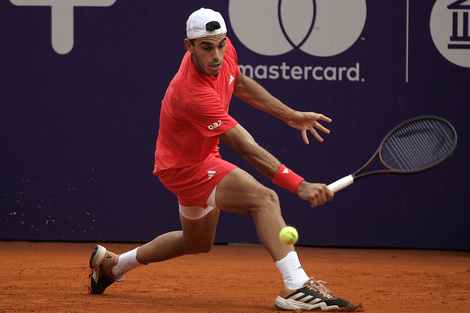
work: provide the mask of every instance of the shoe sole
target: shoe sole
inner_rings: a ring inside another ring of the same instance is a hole
[[[94,250],[90,258],[89,264],[91,269],[92,269],[92,277],[95,282],[98,283],[100,265],[106,253],[106,249],[102,246],[99,245],[95,246]]]
[[[298,301],[290,299],[285,299],[279,296],[278,296],[275,301],[275,306],[278,310],[287,311],[305,310],[310,311],[310,310],[317,311],[337,309],[339,309],[339,306],[335,305],[328,306],[325,302],[320,302],[312,304],[308,304]]]

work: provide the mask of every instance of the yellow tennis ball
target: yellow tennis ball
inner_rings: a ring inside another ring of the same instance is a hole
[[[297,230],[293,227],[289,226],[286,226],[282,228],[279,234],[279,237],[282,242],[287,245],[291,245],[296,243],[298,239],[298,234]]]

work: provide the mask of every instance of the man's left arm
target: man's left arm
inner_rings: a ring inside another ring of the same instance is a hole
[[[236,80],[234,88],[234,94],[238,97],[254,107],[270,114],[286,122],[288,125],[301,131],[304,142],[308,145],[307,129],[318,141],[322,142],[323,138],[318,133],[315,128],[329,135],[330,131],[317,121],[331,122],[331,119],[321,114],[313,112],[302,112],[294,110],[284,104],[279,100],[270,94],[270,93],[254,80],[240,73]]]

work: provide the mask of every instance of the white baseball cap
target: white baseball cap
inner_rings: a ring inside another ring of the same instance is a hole
[[[221,14],[211,9],[201,8],[190,15],[186,23],[187,39],[194,39],[221,34],[227,33],[227,30],[225,22]],[[220,28],[213,30],[207,30],[206,25],[211,22],[217,22],[220,24]]]

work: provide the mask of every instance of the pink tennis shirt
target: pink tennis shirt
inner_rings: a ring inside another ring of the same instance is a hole
[[[178,71],[170,83],[162,102],[160,117],[160,123],[155,154],[154,174],[159,175],[167,170],[187,167],[203,161],[210,156],[219,154],[219,140],[217,136],[239,124],[228,113],[230,103],[236,78],[240,75],[237,54],[230,40],[227,37],[223,65],[218,77],[210,77],[199,72],[192,61],[190,51],[186,52]]]

